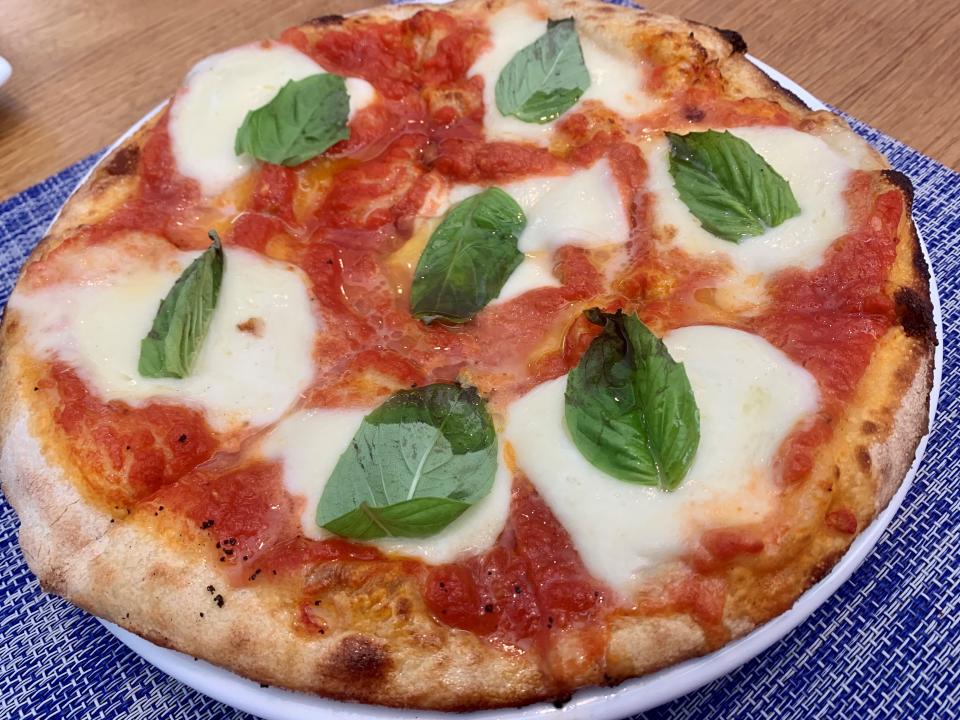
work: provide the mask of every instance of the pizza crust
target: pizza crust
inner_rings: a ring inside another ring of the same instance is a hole
[[[412,579],[391,573],[364,580],[336,567],[321,599],[340,609],[340,618],[326,632],[309,636],[297,629],[297,606],[288,599],[283,582],[234,588],[210,551],[207,533],[167,516],[161,525],[142,507],[128,517],[116,517],[85,496],[53,441],[52,421],[32,398],[32,363],[23,355],[16,313],[7,312],[2,331],[0,475],[4,492],[21,519],[20,544],[42,587],[157,644],[200,657],[255,680],[332,697],[394,706],[460,710],[507,706],[563,697],[582,685],[615,683],[707,652],[778,615],[834,565],[857,534],[824,531],[786,543],[792,554],[786,564],[762,557],[744,565],[729,586],[724,617],[726,637],[708,637],[691,613],[666,612],[644,617],[624,615],[612,621],[605,661],[586,664],[576,635],[561,643],[547,673],[531,655],[497,647],[473,634],[445,626],[432,619]],[[852,505],[859,531],[866,527],[899,488],[927,425],[935,343],[927,271],[909,212],[902,219],[897,259],[890,280],[902,323],[883,336],[840,431],[821,455],[807,485],[816,489],[796,499],[800,512],[820,519],[834,507]],[[811,112],[744,58],[745,46],[736,33],[600,3],[548,0],[552,17],[576,17],[580,28],[613,52],[623,53],[651,34],[680,59],[676,69],[681,74],[696,63],[717,62],[733,96],[770,97],[824,135],[853,134],[837,117]],[[136,158],[155,119],[112,153],[76,193],[28,263],[43,257],[80,226],[98,221],[136,191]],[[349,23],[411,15],[430,6],[402,6],[323,21]],[[489,12],[505,2],[462,0],[445,9],[459,13]],[[901,176],[888,175],[888,182],[911,199]],[[760,579],[768,594],[754,592]],[[873,152],[878,169],[887,165]]]

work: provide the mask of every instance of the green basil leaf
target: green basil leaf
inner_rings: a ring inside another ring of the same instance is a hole
[[[356,509],[326,523],[325,528],[342,537],[367,540],[383,537],[424,537],[434,534],[457,519],[470,505],[466,503],[440,498],[416,498],[379,508],[372,507],[366,502],[362,502]]]
[[[549,22],[546,33],[517,53],[500,72],[495,88],[495,98],[498,110],[505,116],[513,116],[525,122],[542,124],[557,118],[576,104],[591,83],[573,18]]]
[[[186,268],[161,302],[150,331],[141,342],[138,370],[141,376],[153,378],[169,377],[182,378],[190,374],[206,337],[212,316],[217,304],[224,267],[224,256],[219,235],[212,229],[209,234],[212,245]]]
[[[467,322],[497,296],[510,275],[523,260],[523,254],[517,249],[518,239],[526,224],[526,217],[517,202],[500,188],[489,188],[468,198],[451,208],[431,236],[417,264],[410,294],[412,314],[428,324],[438,319],[454,323]]]
[[[497,467],[497,441],[492,422],[484,402],[475,389],[453,384],[435,384],[396,393],[377,409],[367,415],[339,460],[325,486],[316,513],[317,524],[343,537],[365,540],[383,537],[425,537],[439,532],[490,491]]]
[[[349,112],[349,98],[344,79],[337,75],[324,73],[289,82],[265,105],[248,113],[236,134],[234,150],[237,155],[247,153],[263,161],[288,166],[296,166],[322,153],[336,143],[349,137],[347,123]]]
[[[590,321],[603,327],[568,377],[565,399],[565,421],[575,445],[589,462],[614,477],[624,481],[657,487],[662,490],[674,490],[683,479],[694,459],[700,436],[698,407],[683,365],[673,360],[662,342],[635,315],[609,314],[594,308],[585,314]]]
[[[709,130],[681,135],[667,132],[670,145],[670,172],[681,199],[706,230],[719,238],[737,243],[760,234],[799,214],[801,210],[787,182],[745,141],[726,131]]]

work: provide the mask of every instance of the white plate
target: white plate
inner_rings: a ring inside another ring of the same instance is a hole
[[[387,720],[404,720],[457,717],[466,720],[526,720],[548,717],[552,720],[615,720],[647,710],[686,694],[733,670],[765,650],[802,622],[831,596],[862,563],[894,516],[911,484],[929,438],[924,435],[918,446],[913,464],[900,488],[884,511],[857,537],[849,550],[828,575],[799,598],[791,609],[744,637],[711,654],[679,664],[654,674],[628,681],[614,688],[586,688],[576,693],[571,701],[558,710],[552,704],[540,703],[520,708],[495,710],[454,715],[437,712],[405,710],[345,703],[270,687],[266,688],[223,669],[172,650],[161,648],[108,622],[100,621],[128,647],[161,670],[200,692],[238,709],[272,720],[357,720],[364,718]],[[931,293],[938,338],[929,420],[932,427],[940,389],[943,339],[940,306],[934,275],[931,271]],[[814,109],[827,109],[822,102],[775,70],[749,56],[763,71]],[[924,246],[924,254],[929,267],[929,257]]]
[[[0,55],[0,86],[4,85],[4,84],[9,78],[11,74],[12,70],[11,66],[7,60]]]

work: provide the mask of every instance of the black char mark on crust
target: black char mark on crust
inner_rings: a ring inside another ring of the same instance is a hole
[[[908,211],[912,211],[914,199],[914,190],[912,182],[908,176],[901,172],[892,169],[882,170],[883,177],[893,185],[902,191],[906,199]]]
[[[921,340],[930,346],[935,346],[937,342],[931,302],[928,299],[912,288],[902,287],[897,289],[894,295],[897,317],[899,322],[907,336]]]
[[[306,23],[315,26],[337,25],[341,24],[345,21],[345,17],[343,15],[335,14],[329,14],[327,15],[319,16],[309,19]]]
[[[728,43],[731,47],[732,52],[735,54],[746,54],[748,50],[747,44],[741,35],[737,31],[721,28],[714,28]]]
[[[932,348],[937,344],[935,324],[929,295],[909,287],[901,287],[894,292],[894,299],[898,321],[908,336],[922,341]],[[909,219],[912,212],[915,194],[912,183],[908,176],[896,170],[882,170],[883,178],[902,192],[906,203],[906,211]],[[915,270],[925,286],[929,284],[930,272],[919,243],[915,227],[910,220],[910,232],[914,242],[912,261]]]
[[[129,144],[119,149],[114,155],[104,169],[109,175],[116,176],[120,176],[131,175],[136,171],[139,160],[139,147],[135,144]]]
[[[806,110],[810,110],[805,101],[792,91],[790,89],[786,88],[777,81],[758,68],[757,70],[764,76],[773,89],[782,93],[787,96],[800,107]]]
[[[324,674],[346,681],[363,682],[383,678],[390,668],[390,659],[385,647],[381,642],[359,634],[353,634],[343,638],[324,664]]]
[[[693,24],[708,28],[721,36],[731,49],[731,53],[735,55],[742,55],[746,54],[748,47],[746,42],[742,36],[736,31],[712,26],[694,21],[687,21]],[[772,89],[786,96],[791,100],[799,107],[805,110],[811,110],[804,101],[792,91],[784,87],[778,82],[757,67],[757,70],[766,80]]]

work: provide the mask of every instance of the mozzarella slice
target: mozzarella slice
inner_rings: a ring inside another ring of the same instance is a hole
[[[499,186],[521,206],[527,218],[527,224],[518,241],[518,248],[527,256],[510,277],[498,297],[500,302],[539,287],[560,285],[552,273],[552,253],[564,244],[590,248],[625,244],[629,238],[629,226],[618,185],[608,161],[602,158],[589,168],[577,170],[565,176],[535,177]],[[475,185],[459,185],[450,190],[449,205],[457,203],[481,191],[482,187]]]
[[[525,141],[548,145],[557,120],[542,124],[524,122],[513,117],[502,116],[496,105],[495,86],[501,72],[517,52],[533,42],[547,31],[547,20],[533,16],[523,3],[514,3],[495,13],[490,19],[491,46],[478,58],[468,73],[468,77],[480,75],[484,82],[484,126],[487,139]],[[657,103],[644,91],[646,71],[644,63],[636,59],[627,60],[617,57],[581,33],[580,42],[591,83],[574,109],[589,99],[599,101],[612,110],[626,117],[638,116],[653,110]]]
[[[326,483],[340,456],[347,447],[368,410],[315,409],[298,412],[283,420],[265,439],[261,449],[265,456],[282,461],[284,485],[291,494],[306,499],[300,522],[305,536],[316,539],[335,537],[315,523],[316,509]],[[493,486],[489,494],[462,514],[459,518],[435,535],[424,538],[383,538],[371,542],[385,552],[419,558],[429,563],[446,563],[463,556],[479,553],[492,545],[502,530],[509,512],[512,478],[501,456]]]
[[[225,267],[218,303],[193,373],[188,378],[144,378],[137,372],[141,340],[150,330],[160,302],[185,267],[199,254],[176,252],[159,268],[131,259],[127,267],[84,284],[60,284],[32,292],[16,293],[10,305],[25,315],[27,341],[40,356],[57,357],[74,367],[97,395],[106,400],[122,400],[135,406],[157,398],[193,404],[202,409],[214,430],[226,431],[274,422],[295,402],[313,376],[312,348],[317,328],[305,281],[297,268],[236,247],[225,252]]]
[[[547,253],[536,253],[534,254],[525,254],[524,259],[508,278],[497,297],[495,302],[505,302],[533,290],[544,287],[560,287],[560,282],[552,273],[552,260]]]
[[[608,108],[626,118],[636,117],[651,112],[657,108],[658,102],[650,95],[645,92],[647,69],[645,63],[638,58],[624,59],[613,54],[581,33],[580,38],[584,60],[591,78],[591,84],[581,98],[580,103],[590,100],[598,101]]]
[[[761,521],[776,504],[776,490],[771,478],[775,453],[790,430],[818,407],[818,390],[814,377],[760,337],[742,331],[712,326],[695,326],[673,331],[663,338],[672,356],[685,365],[701,414],[701,441],[692,467],[678,489],[671,493],[617,480],[587,462],[571,440],[564,422],[565,376],[539,386],[509,406],[505,436],[514,449],[519,469],[526,474],[569,533],[590,573],[626,594],[643,577],[644,570],[680,555],[703,529]]]
[[[662,228],[669,226],[675,229],[672,243],[692,255],[726,258],[743,274],[770,273],[788,267],[814,268],[822,262],[824,251],[847,230],[847,209],[843,196],[852,166],[846,158],[816,136],[788,128],[762,127],[731,128],[730,132],[749,143],[789,184],[801,209],[801,214],[762,234],[737,244],[718,238],[705,231],[680,198],[669,172],[669,151],[666,139],[659,139],[648,145],[647,154],[650,173],[649,186],[656,199],[653,205],[655,222]]]
[[[582,247],[595,247],[625,243],[629,235],[629,228],[620,192],[608,161],[602,158],[589,168],[575,171],[568,176],[556,177],[538,177],[503,186],[504,190],[516,199],[527,215],[527,225],[519,240],[519,249],[524,252],[552,251],[563,245],[576,245]]]
[[[196,180],[206,195],[218,194],[249,171],[256,160],[247,155],[235,155],[234,148],[236,134],[248,112],[267,104],[287,82],[326,72],[324,68],[306,55],[287,45],[278,43],[255,43],[210,56],[196,64],[186,77],[184,86],[175,98],[170,111],[169,130],[174,158],[181,174]],[[351,114],[371,103],[376,95],[373,87],[364,80],[350,78],[346,80]]]

